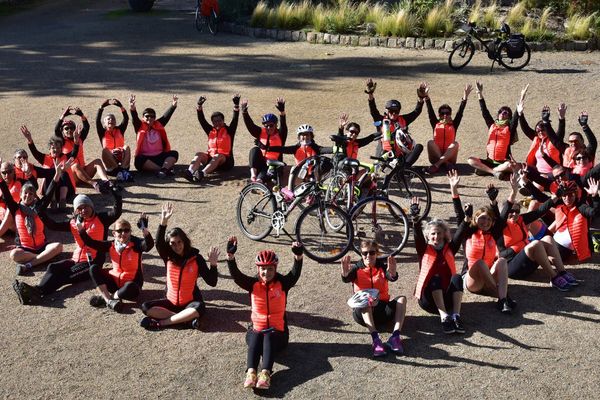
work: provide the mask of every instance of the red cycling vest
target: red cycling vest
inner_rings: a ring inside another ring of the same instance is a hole
[[[496,243],[493,237],[490,233],[484,233],[479,229],[469,238],[466,240],[465,251],[469,269],[479,260],[483,260],[491,270],[498,253]]]
[[[508,157],[508,151],[510,147],[511,135],[509,124],[501,126],[495,123],[490,126],[488,140],[486,148],[488,158],[497,162],[504,162]]]
[[[423,289],[432,276],[434,271],[433,268],[435,262],[438,256],[438,252],[431,245],[427,245],[426,249],[421,262],[419,274],[414,294],[416,298],[421,298]],[[454,255],[447,242],[442,249],[442,253],[446,263],[449,267],[451,275],[456,274],[455,259]]]
[[[556,231],[561,231],[564,229],[568,229],[578,260],[582,261],[592,256],[591,253],[588,240],[588,219],[582,215],[576,207],[568,208],[566,205],[562,204],[556,207],[555,217],[556,227],[557,227]]]
[[[231,155],[231,147],[232,147],[230,135],[225,127],[221,127],[218,131],[214,127],[210,132],[208,136],[208,152],[211,157],[221,154],[227,156]]]
[[[294,154],[295,162],[297,166],[299,164],[306,159],[314,156],[318,154],[317,153],[310,145],[301,145],[296,151]]]
[[[19,240],[20,246],[30,249],[36,250],[45,245],[46,241],[44,229],[44,224],[37,214],[34,216],[35,224],[35,232],[29,233],[26,227],[26,214],[22,212],[20,208],[16,211],[15,219],[15,223]]]
[[[526,158],[527,165],[532,166],[536,166],[537,163],[536,154],[537,151],[540,146],[545,145],[545,150],[542,146],[542,152],[547,155],[551,158],[558,164],[560,164],[560,152],[548,139],[542,140],[536,135],[536,136],[532,142]]]
[[[76,242],[76,248],[72,256],[72,260],[76,262],[83,262],[87,260],[87,253],[90,253],[92,259],[96,259],[97,250],[85,245],[79,233],[76,223],[76,218],[72,218],[70,221],[70,230]],[[92,239],[100,241],[104,239],[105,228],[98,216],[94,215],[91,219],[84,220],[83,225],[86,232]]]
[[[48,154],[46,154],[44,160],[43,167],[52,169],[55,168],[54,163],[54,159]],[[69,168],[65,171],[69,177],[71,183],[74,190],[76,187],[76,182],[74,173],[72,169],[73,168]],[[67,155],[63,154],[58,158],[58,159],[60,163],[64,164],[68,159]],[[79,155],[81,152],[81,148],[80,146]]]
[[[259,139],[262,144],[268,147],[272,146],[277,147],[283,146],[282,140],[277,129],[275,131],[273,135],[268,135],[265,127],[263,127],[260,134]],[[277,160],[280,156],[280,152],[268,151],[264,150],[266,149],[261,149],[263,156],[268,160]]]
[[[456,134],[455,129],[452,123],[438,122],[435,126],[433,133],[433,138],[434,142],[439,148],[442,154],[445,153],[451,143],[452,144],[455,140]]]
[[[193,293],[196,286],[196,282],[199,274],[199,269],[195,255],[186,260],[183,266],[178,265],[172,260],[167,260],[167,299],[176,306],[184,306],[194,300]]]
[[[272,327],[279,331],[285,331],[286,294],[282,287],[281,282],[277,281],[273,281],[266,283],[258,280],[253,286],[251,293],[251,307],[252,309],[251,318],[254,330],[258,331]]]
[[[516,222],[512,221],[510,218],[506,221],[506,225],[503,230],[504,247],[510,248],[514,251],[515,255],[519,253],[529,242],[527,228],[523,220],[522,216],[519,216]]]
[[[369,267],[365,267],[357,269],[357,276],[353,283],[355,293],[356,292],[364,289],[373,288],[379,290],[379,299],[383,301],[389,301],[390,297],[389,292],[389,286],[383,269],[375,266]]]
[[[102,144],[103,148],[110,150],[114,150],[117,148],[122,148],[125,146],[125,142],[123,133],[117,127],[112,130],[106,130],[102,139]]]
[[[63,154],[68,156],[68,154],[72,152],[74,145],[74,140],[69,138],[63,137],[64,143],[62,149]],[[85,167],[84,154],[84,150],[83,141],[80,140],[79,150],[77,156],[76,161],[81,167]]]
[[[142,148],[142,144],[144,143],[145,137],[149,130],[152,129],[156,130],[160,134],[163,147],[163,152],[171,151],[171,147],[164,127],[159,121],[155,120],[151,128],[147,123],[142,121],[140,128],[137,133],[136,146],[136,150],[135,155],[138,156]]]
[[[114,244],[109,248],[109,253],[112,264],[112,269],[108,272],[112,277],[119,288],[129,281],[133,281],[138,271],[140,261],[141,253],[135,251],[135,246],[134,242],[130,240],[120,255],[116,250]]]
[[[397,116],[399,117],[390,124],[390,133],[391,137],[389,141],[384,139],[386,138],[384,137],[381,138],[382,149],[386,152],[393,151],[396,156],[398,156],[403,153],[401,149],[398,145],[395,140],[395,132],[398,128],[402,129],[406,129],[407,125],[405,119],[401,116]]]

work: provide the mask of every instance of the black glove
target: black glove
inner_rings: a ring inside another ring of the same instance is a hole
[[[579,124],[582,126],[582,127],[587,125],[588,123],[588,115],[580,115],[578,119]]]
[[[416,203],[412,203],[410,206],[410,216],[414,218],[419,216],[420,212],[420,206]]]
[[[137,225],[139,229],[144,230],[142,229],[147,229],[149,225],[148,224],[148,217],[140,217],[137,222]]]
[[[108,106],[109,105],[109,101],[108,99],[106,100],[102,103],[101,108],[104,108]]]
[[[376,82],[368,82],[364,91],[367,94],[373,94],[376,88],[377,84]]]
[[[544,123],[549,123],[550,121],[550,110],[545,109],[542,111],[541,118]]]
[[[464,212],[466,217],[471,218],[472,218],[473,214],[473,205],[470,203],[469,203],[464,206]]]
[[[276,107],[278,111],[282,113],[283,112],[285,111],[285,102],[281,101],[279,101],[276,103]]]
[[[227,253],[230,254],[234,255],[236,253],[237,249],[237,243],[233,241],[228,241],[227,244]]]
[[[499,193],[499,190],[495,187],[491,187],[486,190],[486,193],[488,197],[492,202],[495,201]]]
[[[237,95],[234,95],[232,99],[234,106],[238,107],[240,103],[241,96]]]
[[[292,250],[293,254],[298,256],[303,254],[304,247],[301,243],[299,246],[292,246]]]
[[[81,109],[78,108],[78,110],[77,108],[75,114],[81,117],[84,115]]]
[[[206,97],[204,96],[200,96],[198,99],[197,104],[198,106],[202,106],[206,100]]]
[[[122,103],[118,100],[117,99],[113,99],[114,103],[114,105],[120,108],[124,108],[123,107]]]

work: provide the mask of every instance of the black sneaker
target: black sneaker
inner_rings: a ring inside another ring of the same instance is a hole
[[[17,264],[16,265],[16,275],[21,276],[32,276],[33,274],[33,268],[31,264],[32,263],[21,264],[23,263],[19,263]]]
[[[150,317],[146,316],[140,322],[140,326],[146,329],[147,330],[153,331],[157,331],[161,330],[161,327],[159,321]]]
[[[199,170],[198,170],[194,172],[193,176],[193,180],[196,182],[201,182],[205,175],[204,175],[203,171]]]
[[[194,182],[194,174],[188,169],[189,170],[185,170],[181,175],[183,178],[190,182]]]
[[[34,304],[40,301],[41,295],[36,287],[34,287],[23,282],[18,282],[16,279],[13,284],[13,288],[17,294],[19,300],[21,304],[28,305]]]
[[[460,334],[464,334],[466,331],[463,324],[461,319],[459,315],[455,315],[453,318],[453,320],[455,328],[455,332]]]
[[[191,322],[191,327],[192,329],[199,330],[200,328],[200,318],[194,318]]]
[[[123,308],[123,304],[121,300],[117,299],[112,299],[107,302],[106,307],[118,313],[120,313],[121,312]]]
[[[22,305],[26,304],[22,294],[21,289],[20,282],[17,280],[15,280],[12,285],[13,288],[17,296],[19,301]]]
[[[509,303],[506,297],[502,299],[499,299],[497,302],[497,308],[504,314],[511,314],[512,312],[512,308]]]
[[[455,326],[454,322],[450,316],[446,316],[442,321],[442,329],[445,334],[451,334],[455,332]]]
[[[102,296],[98,295],[95,295],[90,298],[89,303],[92,306],[98,308],[106,307],[107,304],[105,300]]]
[[[511,309],[515,309],[517,306],[517,302],[515,301],[507,295],[506,299],[508,304]]]

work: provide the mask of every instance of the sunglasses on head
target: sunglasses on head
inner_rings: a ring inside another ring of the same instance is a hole
[[[360,253],[364,256],[371,255],[375,255],[376,253],[376,251],[374,250],[370,250],[368,251],[363,251]]]
[[[131,229],[127,228],[123,228],[121,229],[115,229],[114,231],[120,234],[124,233],[128,233],[131,232]]]

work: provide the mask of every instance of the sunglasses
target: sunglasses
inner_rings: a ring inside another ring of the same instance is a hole
[[[5,175],[6,175],[13,172],[15,170],[6,170],[4,171],[0,171],[0,174]]]
[[[72,126],[68,125],[67,125],[63,127],[63,130],[69,131],[73,131],[75,129]]]
[[[142,116],[145,118],[155,118],[156,116],[152,114],[146,114]]]
[[[449,111],[442,111],[441,110],[440,115],[443,116],[451,115],[451,112]]]
[[[267,128],[271,128],[275,127],[275,124],[264,124],[263,126]]]
[[[400,110],[398,109],[399,110],[393,109],[388,109],[388,113],[391,114],[399,114]]]
[[[361,252],[362,256],[373,255],[377,254],[375,250],[370,250],[368,251],[363,251]]]
[[[578,156],[574,158],[576,159],[574,160],[581,161],[585,159],[586,158],[582,156]]]
[[[359,131],[355,130],[350,130],[348,131],[350,134],[357,135],[359,134]]]
[[[120,234],[124,233],[128,233],[131,232],[131,229],[125,228],[121,229],[115,229],[114,231]]]

